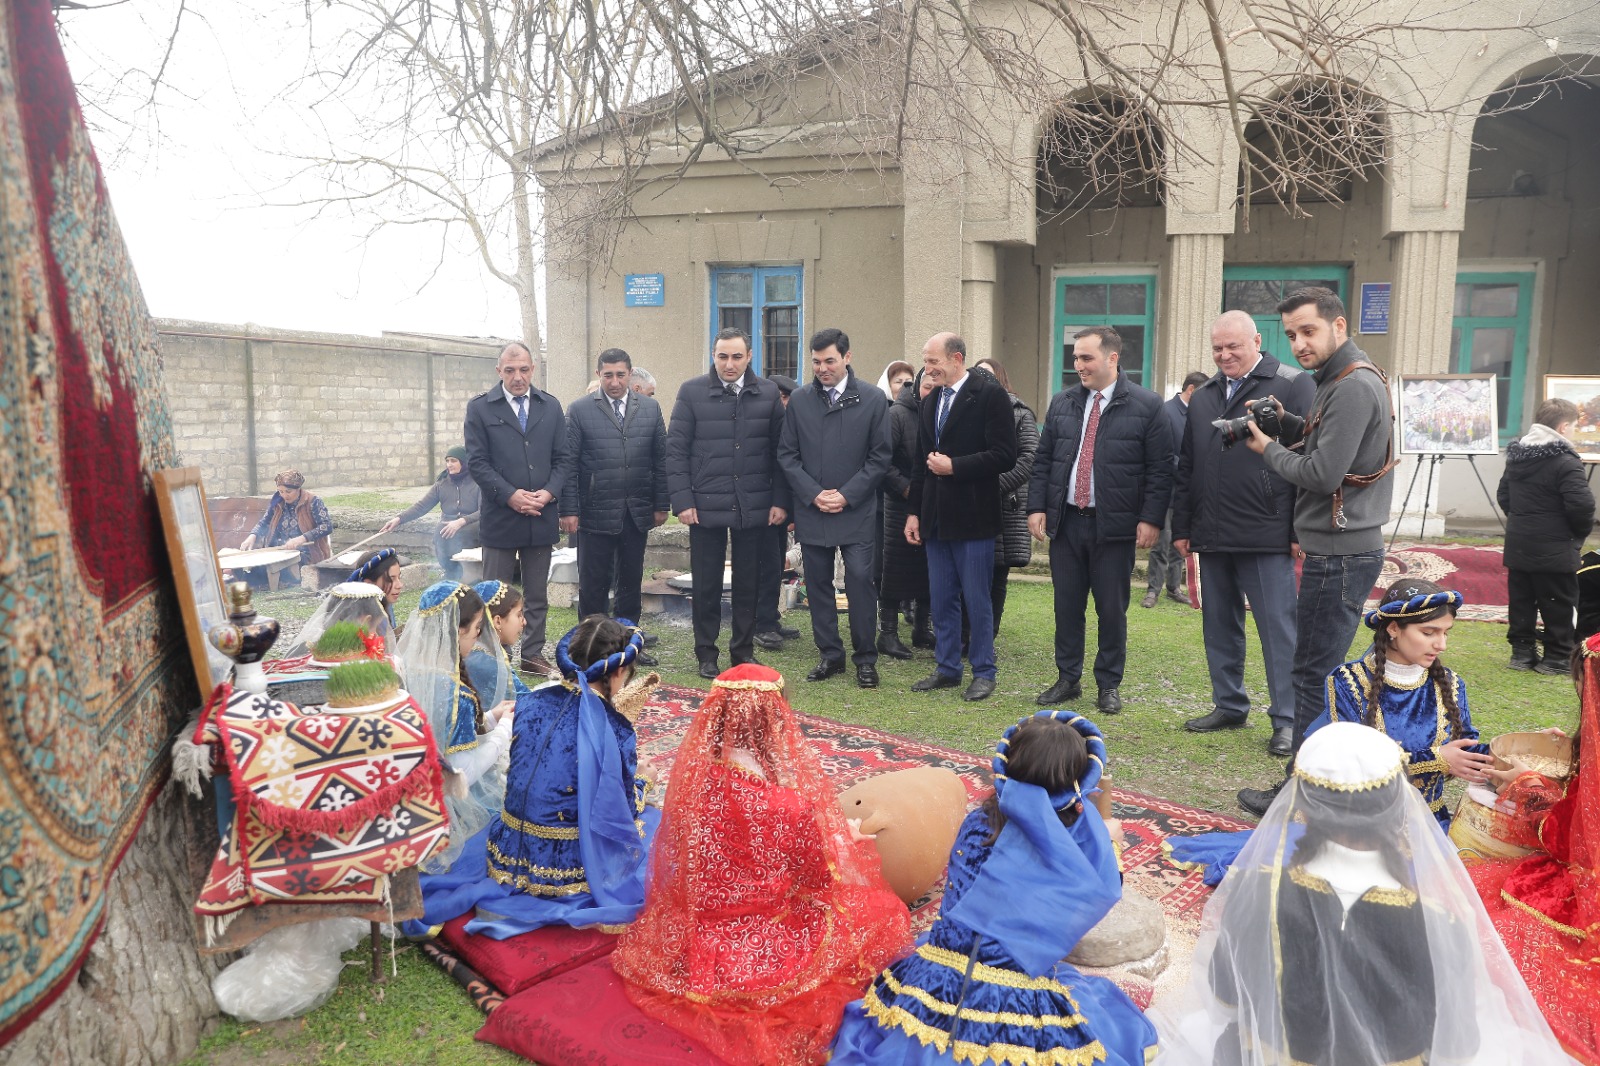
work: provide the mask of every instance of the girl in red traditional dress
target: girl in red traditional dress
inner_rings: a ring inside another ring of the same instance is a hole
[[[1565,785],[1526,768],[1510,757],[1510,771],[1488,771],[1501,787],[1496,807],[1494,835],[1510,844],[1539,850],[1521,859],[1482,862],[1468,867],[1490,917],[1558,1038],[1583,1063],[1600,1066],[1600,766],[1600,634],[1583,641],[1571,664],[1581,698],[1580,725],[1572,745],[1576,772]]]
[[[655,847],[645,909],[620,940],[611,960],[639,1008],[699,1040],[727,1063],[790,1066],[823,1062],[845,1004],[859,997],[872,975],[910,950],[909,912],[884,881],[874,844],[845,819],[832,787],[784,698],[782,675],[753,663],[720,674],[676,757]]]

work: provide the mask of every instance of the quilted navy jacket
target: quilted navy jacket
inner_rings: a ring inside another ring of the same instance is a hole
[[[713,373],[689,379],[679,389],[668,430],[666,473],[672,512],[695,508],[699,523],[710,527],[749,528],[767,526],[770,507],[789,508],[789,490],[775,457],[786,413],[776,384],[747,370],[740,393],[735,394]]]
[[[560,501],[561,516],[579,515],[581,528],[592,533],[615,535],[622,533],[622,514],[630,514],[636,529],[648,531],[654,524],[653,512],[669,510],[666,477],[666,430],[658,401],[633,392],[628,398],[623,423],[619,425],[609,398],[600,391],[574,401],[567,410],[568,449],[573,457],[575,478]]]

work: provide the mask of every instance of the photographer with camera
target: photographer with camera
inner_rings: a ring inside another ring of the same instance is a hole
[[[1296,649],[1293,506],[1296,488],[1269,468],[1262,456],[1235,443],[1250,439],[1250,424],[1260,423],[1272,437],[1280,431],[1278,408],[1302,417],[1310,410],[1315,387],[1312,376],[1260,352],[1261,338],[1250,315],[1238,310],[1226,312],[1211,326],[1212,355],[1219,372],[1194,391],[1181,440],[1172,518],[1174,546],[1181,554],[1200,553],[1204,642],[1213,695],[1213,710],[1184,724],[1189,731],[1206,732],[1245,727],[1251,704],[1243,683],[1246,648],[1246,598],[1254,615],[1271,700],[1268,711],[1273,728],[1267,750],[1274,755],[1290,754],[1295,716],[1293,669]]]
[[[1293,520],[1302,564],[1297,610],[1297,637],[1293,671],[1295,714],[1293,748],[1297,750],[1308,726],[1324,710],[1327,675],[1344,660],[1355,635],[1367,597],[1381,573],[1384,555],[1381,528],[1390,515],[1393,485],[1393,411],[1386,377],[1349,338],[1343,302],[1327,288],[1311,287],[1292,292],[1278,307],[1295,359],[1315,377],[1316,387],[1310,415],[1304,419],[1288,411],[1281,411],[1282,433],[1275,441],[1253,420],[1249,425],[1248,449],[1264,458],[1267,468],[1299,488]],[[1265,790],[1241,789],[1238,800],[1245,810],[1262,815],[1282,785]]]

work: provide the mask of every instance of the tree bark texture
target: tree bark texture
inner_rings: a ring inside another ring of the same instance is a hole
[[[214,975],[237,956],[202,957],[197,953],[190,913],[202,875],[216,848],[214,801],[198,802],[171,783],[159,794],[108,887],[106,922],[75,978],[47,1010],[0,1052],[0,1066],[140,1066],[172,1063],[191,1056],[218,1012],[210,987]]]

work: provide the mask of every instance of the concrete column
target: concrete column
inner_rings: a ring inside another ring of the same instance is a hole
[[[1158,292],[1160,337],[1150,388],[1165,397],[1176,391],[1184,375],[1193,370],[1211,371],[1213,365],[1210,358],[1210,328],[1222,306],[1223,257],[1224,235],[1219,233],[1178,233],[1168,236],[1165,281]]]
[[[1402,374],[1435,374],[1452,372],[1449,364],[1455,283],[1460,230],[1416,230],[1394,234],[1396,270],[1392,297],[1390,326],[1392,365],[1386,368],[1392,379]],[[1419,457],[1406,456],[1391,476],[1396,478],[1389,532],[1397,527],[1401,536],[1415,536],[1422,530],[1424,514],[1428,530],[1436,536],[1444,532],[1444,518],[1437,511],[1441,478],[1435,476],[1430,487],[1426,468],[1415,479],[1415,489],[1407,500]]]
[[[943,189],[907,179],[903,215],[903,258],[904,340],[903,351],[918,354],[929,337],[941,331],[963,329],[963,266],[962,213],[960,203],[947,184]]]
[[[997,250],[993,242],[969,241],[964,244],[963,255],[960,333],[967,342],[970,362],[995,355],[997,342],[995,308],[997,272]]]
[[[558,397],[581,396],[592,373],[591,362],[595,353],[589,339],[589,266],[582,258],[554,255],[560,244],[553,241],[550,246],[552,253],[546,263],[545,278],[546,308],[546,388]]]
[[[1394,237],[1396,268],[1390,323],[1392,359],[1391,374],[1448,373],[1455,285],[1460,233],[1456,230],[1401,232]]]

